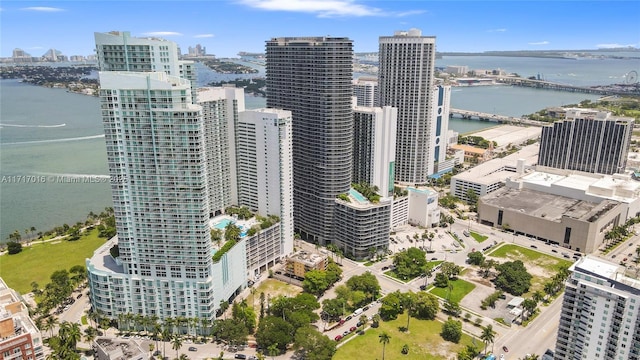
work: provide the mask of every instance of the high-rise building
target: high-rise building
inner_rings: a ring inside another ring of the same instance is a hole
[[[594,360],[598,359],[615,360],[623,359],[636,360],[640,358],[640,323],[637,319],[640,315],[640,281],[626,275],[627,269],[623,266],[588,255],[579,260],[570,267],[571,274],[566,283],[561,312],[554,360],[581,359]]]
[[[361,77],[357,79],[353,80],[354,95],[357,99],[356,104],[357,106],[374,107],[379,107],[379,100],[377,95],[378,87],[377,77]]]
[[[624,172],[634,124],[634,118],[614,117],[608,112],[598,112],[594,114],[590,111],[571,110],[566,113],[565,119],[543,127],[542,131],[538,164],[543,166],[594,173],[609,174]]]
[[[395,180],[401,183],[412,184],[427,183],[429,175],[434,173],[434,157],[432,125],[434,72],[435,66],[435,37],[421,35],[421,31],[417,29],[412,29],[408,31],[398,31],[392,36],[380,36],[379,41],[379,65],[378,82],[380,106],[392,106],[398,108],[398,122],[396,148]]]
[[[112,319],[127,313],[156,316],[160,319],[180,317],[213,319],[221,301],[226,301],[246,285],[246,251],[244,238],[213,262],[210,216],[220,213],[233,199],[234,180],[223,173],[235,167],[233,154],[225,152],[234,137],[233,124],[244,105],[242,89],[202,90],[199,97],[193,89],[195,77],[191,66],[177,60],[177,48],[174,43],[160,39],[134,39],[126,33],[95,34],[100,67],[100,98],[110,174],[117,236],[95,252],[87,262],[92,307]]]
[[[434,101],[432,119],[436,120],[431,122],[432,144],[434,161],[436,162],[436,168],[434,168],[434,172],[438,172],[451,169],[442,169],[438,165],[442,163],[446,160],[446,155],[448,139],[448,128],[450,109],[450,102],[451,86],[437,85],[434,89],[434,93],[433,97]]]
[[[392,107],[369,107],[355,106],[354,111],[354,131],[353,170],[353,183],[364,183],[378,187],[380,196],[387,197],[393,195],[397,118],[397,109]]]
[[[292,111],[294,200],[294,224],[302,239],[323,245],[333,241],[333,218],[336,197],[349,191],[351,181],[353,140],[352,79],[353,43],[348,38],[328,37],[293,37],[289,38],[274,38],[266,42],[266,69],[267,107]]]
[[[236,125],[236,142],[238,205],[247,207],[263,216],[270,215],[277,215],[280,219],[280,227],[281,243],[278,247],[277,256],[293,252],[294,227],[293,222],[293,187],[292,174],[293,170],[292,149],[292,123],[290,111],[275,109],[255,109],[241,112]]]
[[[204,119],[206,151],[207,177],[210,217],[222,214],[227,207],[238,202],[238,195],[236,183],[236,160],[234,142],[235,144],[235,122],[241,112],[245,110],[244,95],[243,89],[230,86],[214,87],[198,88],[197,93],[197,104],[202,106]]]
[[[120,281],[109,280],[107,284],[92,283],[91,293],[93,304],[112,303],[106,309],[97,305],[109,318],[121,313],[154,315],[162,319],[175,316],[213,318],[216,307],[212,293],[212,248],[209,225],[209,200],[207,190],[207,169],[205,155],[205,129],[201,106],[191,103],[191,81],[161,72],[108,72],[100,72],[100,96],[110,174],[119,253],[121,264],[110,276]]]

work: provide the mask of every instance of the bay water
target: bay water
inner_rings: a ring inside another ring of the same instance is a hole
[[[99,212],[112,205],[102,124],[99,111],[99,100],[94,97],[70,93],[62,89],[52,89],[30,85],[14,80],[0,80],[0,241],[4,242],[10,233],[18,229],[24,237],[25,230],[35,227],[38,233],[66,223],[70,225],[83,220],[90,211]],[[549,77],[553,69],[563,81],[575,80],[574,85],[598,85],[620,82],[620,76],[630,70],[637,62],[622,60],[600,62],[593,60],[535,59],[529,58],[446,57],[437,61],[437,66],[454,65],[467,65],[471,69],[502,69],[523,75],[536,74],[542,70]],[[452,90],[451,107],[512,116],[528,114],[549,106],[559,106],[578,102],[585,99],[596,100],[597,96],[593,95],[503,86],[482,86],[478,87],[457,87]],[[214,73],[203,66],[198,66],[198,85],[202,86],[214,81],[264,76],[264,69],[260,69],[260,73],[243,75]],[[495,123],[452,118],[449,127],[462,134],[497,125]],[[247,95],[245,104],[248,109],[264,107],[266,98]],[[589,79],[589,72],[593,72],[592,82]]]

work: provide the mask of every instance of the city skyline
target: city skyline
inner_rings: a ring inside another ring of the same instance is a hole
[[[10,57],[14,48],[20,48],[34,56],[40,56],[53,47],[66,56],[94,54],[93,38],[89,35],[96,31],[128,30],[135,37],[153,36],[165,38],[178,43],[184,54],[189,47],[200,43],[211,54],[221,57],[235,57],[239,51],[264,52],[265,41],[272,37],[329,35],[353,39],[355,52],[374,52],[378,50],[378,36],[403,29],[421,28],[424,35],[437,36],[438,52],[459,51],[478,52],[494,50],[570,50],[640,46],[640,35],[636,23],[637,3],[632,1],[552,2],[548,1],[488,2],[458,1],[454,2],[434,1],[425,2],[405,1],[392,2],[388,1],[336,0],[331,1],[309,0],[240,0],[207,2],[142,1],[126,2],[126,11],[112,2],[72,2],[64,1],[42,2],[4,1],[0,10],[1,22],[0,57]],[[572,19],[580,19],[580,24],[599,23],[607,26],[576,26]],[[139,16],[143,12],[149,16]],[[181,13],[186,16],[173,16]]]

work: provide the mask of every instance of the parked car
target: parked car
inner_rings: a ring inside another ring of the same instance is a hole
[[[77,295],[76,299],[79,299],[84,295],[81,293]]]
[[[343,336],[341,335],[337,335],[334,339],[336,340],[334,341],[339,341],[341,340]]]
[[[554,253],[557,253],[558,251],[554,249],[550,250]]]
[[[503,351],[508,352],[509,352],[509,350],[507,346],[503,346]]]
[[[537,249],[537,246],[535,245],[530,245],[531,248],[536,249]]]
[[[188,348],[188,351],[197,351],[197,348],[192,346]]]
[[[352,319],[352,316],[350,315],[348,316],[347,316],[345,320],[348,321]]]
[[[369,310],[370,307],[368,306],[364,306],[363,309],[365,311]]]
[[[246,360],[247,358],[248,357],[244,354],[235,354],[234,358],[237,359],[241,359]]]
[[[354,332],[357,328],[354,326],[350,328],[350,332]]]
[[[348,335],[349,333],[349,331],[344,331],[342,335],[343,337]]]

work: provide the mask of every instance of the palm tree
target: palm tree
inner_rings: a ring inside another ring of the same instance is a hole
[[[522,360],[539,360],[539,355],[535,354],[530,354],[526,355],[523,359],[522,357]]]
[[[495,332],[493,329],[491,324],[490,324],[485,327],[482,328],[482,333],[480,337],[480,338],[483,342],[485,344],[485,348],[484,353],[486,354],[487,347],[488,343],[492,343],[495,339]]]
[[[389,343],[391,338],[386,332],[382,332],[379,336],[379,342],[383,344],[383,349],[382,360],[384,360],[385,356],[385,352],[386,344],[388,344]]]
[[[363,331],[368,321],[368,317],[364,314],[359,317],[359,321],[362,325],[361,324]]]
[[[372,320],[372,326],[374,327],[378,327],[381,320],[381,318],[379,314],[377,313],[373,315]]]
[[[255,294],[257,291],[258,290],[254,287],[253,286],[250,290],[250,293],[252,297],[252,309],[256,310],[255,309]]]
[[[179,357],[179,351],[182,345],[182,341],[180,336],[176,335],[174,335],[171,341],[172,345],[172,349],[176,350],[176,357]]]
[[[181,354],[179,358],[177,359],[180,360],[189,360],[189,357],[185,354]]]
[[[85,341],[91,344],[93,340],[97,337],[97,331],[96,329],[92,327],[89,327],[84,330],[85,336]]]
[[[43,330],[47,331],[48,329],[50,332],[50,337],[53,337],[53,330],[58,324],[58,322],[56,318],[52,316],[49,316],[45,321],[43,325]]]
[[[532,295],[533,300],[537,303],[541,302],[544,298],[544,296],[545,296],[543,292],[539,290],[536,290]]]
[[[401,300],[403,308],[406,310],[407,314],[407,320],[406,331],[410,330],[409,329],[409,323],[411,315],[411,313],[413,310],[415,306],[415,302],[414,293],[410,292],[406,294],[405,293]]]

